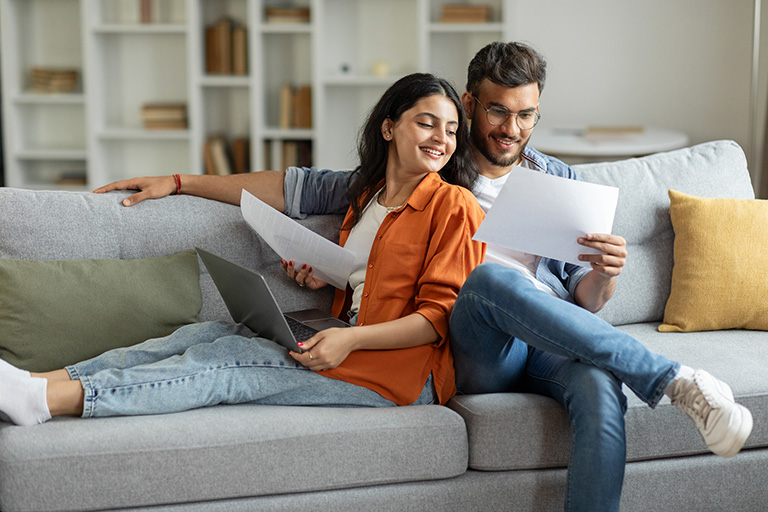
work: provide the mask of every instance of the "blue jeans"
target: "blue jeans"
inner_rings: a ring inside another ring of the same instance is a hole
[[[184,326],[167,337],[149,340],[134,346],[112,350],[89,360],[67,367],[70,377],[81,382],[85,393],[83,417],[158,414],[176,412],[220,404],[238,404],[243,403],[281,405],[386,407],[396,405],[372,390],[342,381],[325,377],[303,366],[290,357],[286,349],[272,341],[257,337],[244,326],[217,322],[207,322]],[[416,404],[433,403],[436,399],[430,377]]]
[[[451,317],[451,344],[455,361],[458,392],[466,394],[515,391],[536,393],[554,398],[566,408],[571,422],[572,448],[569,466],[565,509],[571,511],[618,511],[626,457],[624,419],[627,401],[621,390],[622,381],[643,401],[655,408],[680,365],[649,351],[638,341],[580,307],[541,291],[518,271],[496,264],[482,264],[473,271],[459,293]]]

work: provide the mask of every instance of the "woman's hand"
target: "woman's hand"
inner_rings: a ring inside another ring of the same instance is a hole
[[[130,196],[123,201],[123,206],[131,206],[140,202],[146,199],[155,199],[164,197],[176,193],[176,182],[173,176],[164,176],[160,177],[143,177],[117,181],[96,189],[93,193],[104,193],[117,190],[139,190],[139,192]]]
[[[313,277],[313,268],[303,264],[300,269],[296,269],[293,261],[286,262],[285,260],[281,260],[281,265],[283,269],[287,274],[289,278],[294,279],[300,287],[306,287],[312,290],[317,290],[327,285],[329,283]]]
[[[356,326],[347,328],[331,328],[319,332],[311,338],[298,344],[304,349],[304,353],[290,352],[291,357],[309,369],[316,371],[331,369],[340,365],[357,346]]]

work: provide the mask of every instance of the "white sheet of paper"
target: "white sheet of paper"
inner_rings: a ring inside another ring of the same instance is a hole
[[[568,179],[528,169],[516,167],[510,173],[506,182],[473,239],[507,248],[588,267],[590,263],[577,260],[579,254],[599,254],[601,252],[578,244],[576,239],[588,233],[611,233],[618,199],[618,188]]]
[[[271,207],[243,189],[241,196],[241,211],[244,218],[253,230],[262,237],[273,250],[284,260],[293,261],[299,266],[305,263],[313,268],[313,276],[341,289],[345,289],[355,257],[355,253],[336,244],[305,227]]]

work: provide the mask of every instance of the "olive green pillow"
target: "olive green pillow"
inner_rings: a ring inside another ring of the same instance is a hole
[[[197,321],[202,302],[197,255],[193,250],[168,256],[134,260],[104,259],[45,261],[0,259],[0,358],[18,367],[36,372],[53,370],[87,359],[113,348],[132,345],[154,337],[164,336],[184,325]]]
[[[768,205],[766,200],[701,198],[670,190],[670,216],[675,235],[674,246],[674,264],[671,283],[671,292],[666,305],[663,322],[657,329],[662,332],[682,332],[736,329],[768,330]]]

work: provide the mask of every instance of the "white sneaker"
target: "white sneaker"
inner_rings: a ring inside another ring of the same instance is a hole
[[[694,422],[709,449],[716,454],[727,458],[736,455],[741,449],[751,432],[753,424],[752,415],[748,409],[735,403],[731,390],[727,384],[715,378],[704,370],[696,370],[693,377],[679,379],[674,385],[671,398],[672,404],[687,414]]]

